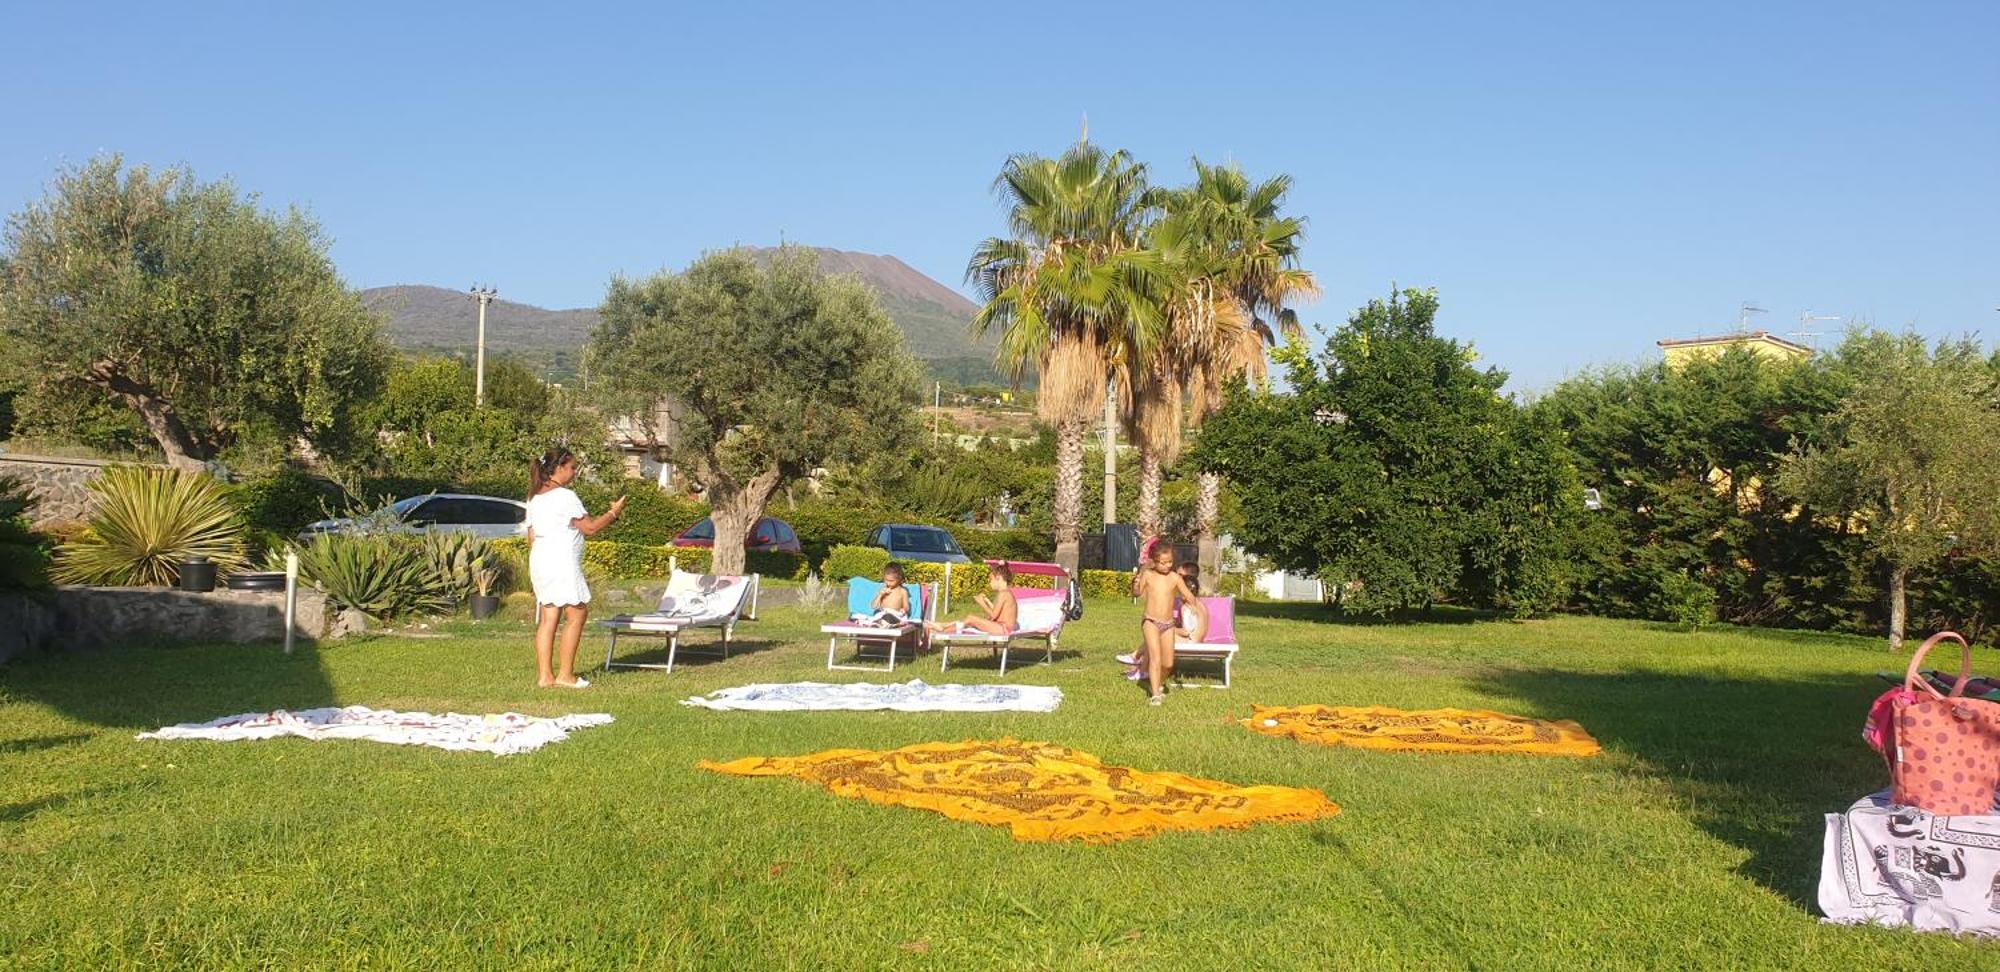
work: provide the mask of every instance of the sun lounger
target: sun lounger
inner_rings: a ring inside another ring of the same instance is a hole
[[[932,587],[920,584],[907,586],[916,601],[916,616],[897,626],[889,627],[853,620],[857,616],[871,615],[874,598],[884,586],[881,582],[858,577],[850,579],[847,602],[847,620],[821,625],[820,632],[829,637],[828,670],[892,671],[896,665],[898,648],[906,649],[913,658],[924,642],[924,621],[934,617],[937,599]],[[854,643],[857,662],[867,648],[874,647],[886,651],[887,663],[883,666],[835,663],[841,641]]]
[[[1008,562],[1015,577],[1027,575],[1050,576],[1058,579],[1053,589],[1018,587],[1011,588],[1019,607],[1017,629],[1009,634],[990,634],[972,629],[935,632],[930,636],[930,643],[941,650],[941,670],[948,670],[951,650],[981,647],[991,648],[998,656],[1000,673],[1004,675],[1008,665],[1010,649],[1015,642],[1041,643],[1044,650],[1044,661],[1052,661],[1066,617],[1064,608],[1068,590],[1068,574],[1058,564]]]
[[[754,603],[760,576],[699,575],[675,570],[655,612],[642,615],[621,615],[601,622],[611,633],[604,666],[606,670],[620,667],[674,670],[682,633],[699,628],[720,628],[719,655],[726,658],[735,627],[747,605]],[[664,637],[669,645],[665,664],[615,661],[615,652],[620,634]]]
[[[1180,661],[1191,659],[1220,661],[1222,670],[1222,684],[1193,687],[1230,688],[1233,660],[1239,649],[1234,628],[1234,610],[1235,600],[1233,596],[1216,597],[1201,597],[1200,601],[1206,613],[1207,629],[1199,643],[1176,639],[1174,652],[1176,681],[1181,673]]]

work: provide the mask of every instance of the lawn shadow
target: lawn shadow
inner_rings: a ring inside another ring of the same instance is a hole
[[[52,794],[34,799],[7,804],[0,804],[0,824],[13,824],[22,822],[42,812],[59,808],[74,801],[102,794],[131,789],[131,783],[107,786],[88,786],[73,792]]]
[[[13,754],[33,752],[76,744],[94,738],[85,732],[59,735],[48,735],[11,740],[0,740],[0,754]]]
[[[720,640],[682,641],[674,655],[674,668],[705,666],[774,650],[786,643],[777,640],[732,638],[728,644],[726,658]],[[666,639],[628,639],[620,641],[614,661],[620,665],[634,664],[663,665],[668,662],[669,650]],[[589,651],[587,644],[579,653],[579,669],[588,661],[595,661],[598,671],[605,671],[602,658]]]
[[[1083,657],[1083,652],[1077,649],[1059,648],[1047,653],[1040,647],[1012,648],[1007,655],[1007,669],[1009,673],[1039,666],[1052,666],[1065,661]],[[948,671],[960,669],[997,672],[1000,664],[1000,656],[997,650],[982,653],[982,647],[962,647],[957,650],[968,654],[954,654]]]
[[[1500,613],[1451,606],[1439,606],[1428,611],[1412,610],[1373,615],[1347,611],[1332,603],[1259,601],[1239,600],[1235,609],[1238,616],[1326,624],[1337,624],[1361,627],[1418,624],[1472,624],[1504,619]]]
[[[1621,752],[1645,763],[1647,775],[1664,781],[1683,799],[1689,819],[1711,835],[1749,853],[1739,873],[1808,909],[1815,899],[1824,813],[1841,811],[1861,797],[1887,785],[1883,760],[1861,742],[1858,731],[1871,702],[1886,686],[1862,675],[1759,679],[1643,671],[1617,673],[1518,669],[1498,672],[1472,684],[1486,692],[1523,699],[1545,717],[1575,719],[1611,751]]]
[[[308,643],[287,656],[276,643],[236,645],[214,644],[149,647],[130,646],[76,651],[45,652],[14,659],[0,669],[0,698],[44,705],[65,716],[101,727],[150,729],[181,722],[202,721],[238,713],[286,709],[299,710],[339,704],[317,648]],[[0,744],[0,750],[64,745],[70,737],[56,736]]]

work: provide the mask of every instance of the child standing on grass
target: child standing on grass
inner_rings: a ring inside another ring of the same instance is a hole
[[[1206,612],[1182,576],[1175,568],[1172,546],[1156,540],[1149,548],[1147,562],[1133,580],[1133,594],[1142,600],[1141,647],[1137,653],[1119,658],[1135,665],[1126,677],[1136,679],[1143,677],[1150,683],[1149,705],[1161,705],[1164,700],[1164,684],[1173,667],[1175,636],[1207,628]],[[1196,625],[1184,628],[1184,610],[1192,610]]]
[[[1011,589],[1013,580],[1011,570],[1006,564],[989,564],[988,587],[992,597],[982,594],[975,598],[983,614],[968,615],[958,622],[952,623],[929,622],[925,625],[931,632],[970,629],[988,634],[1011,635],[1018,626],[1018,602]]]
[[[530,576],[536,599],[538,616],[535,643],[538,666],[538,686],[584,688],[590,683],[574,674],[574,664],[591,596],[582,568],[585,537],[599,532],[620,517],[627,501],[621,495],[604,513],[592,518],[570,487],[578,472],[578,461],[570,450],[557,446],[532,462],[530,495],[527,505]],[[564,621],[558,670],[552,668],[558,623]]]

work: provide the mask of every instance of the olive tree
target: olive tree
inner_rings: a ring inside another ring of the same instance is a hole
[[[1818,514],[1851,520],[1884,570],[1889,606],[1889,648],[1902,646],[1907,618],[1907,589],[1912,573],[1933,569],[1955,553],[1990,553],[2000,549],[2000,440],[2000,376],[1972,341],[1944,342],[1931,349],[1919,335],[1862,331],[1850,335],[1838,352],[1835,367],[1847,375],[1853,386],[1822,430],[1800,439],[1780,474],[1779,487]]]
[[[897,328],[861,280],[820,274],[812,252],[787,246],[762,265],[746,251],[709,253],[681,273],[663,272],[641,280],[614,279],[601,309],[602,321],[591,345],[609,404],[653,429],[675,464],[705,490],[715,528],[713,569],[718,573],[742,573],[747,537],[775,491],[828,465],[855,462],[912,444],[921,375]]]
[[[171,466],[197,469],[235,442],[246,428],[259,427],[326,446],[348,432],[353,410],[377,387],[389,356],[376,319],[340,279],[326,253],[328,243],[316,224],[301,212],[271,213],[227,182],[198,183],[185,168],[154,172],[112,156],[59,174],[45,197],[10,218],[0,242],[0,337],[11,363],[47,394],[92,393],[136,414]]]

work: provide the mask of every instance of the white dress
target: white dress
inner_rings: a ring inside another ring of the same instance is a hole
[[[530,577],[538,605],[586,605],[592,598],[582,570],[585,537],[572,524],[573,520],[587,515],[585,508],[574,492],[566,487],[558,487],[531,497],[527,503],[526,523],[534,535],[529,556]]]

